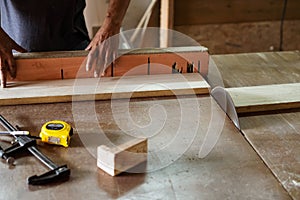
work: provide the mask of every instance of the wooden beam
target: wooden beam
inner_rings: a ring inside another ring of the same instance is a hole
[[[174,26],[174,0],[161,0],[161,6],[160,25],[160,30],[161,28],[160,37],[160,46],[161,48],[165,48],[171,46],[172,46],[172,33],[168,30],[170,29],[172,30]]]
[[[97,148],[97,166],[112,176],[115,176],[123,172],[126,172],[134,167],[147,161],[147,154],[148,148],[147,143],[147,139],[134,139],[120,145],[110,148],[105,145],[102,145]],[[138,171],[141,172],[143,171]]]
[[[103,77],[99,79],[95,78],[77,79],[54,80],[44,81],[34,81],[10,83],[7,88],[0,88],[0,105],[14,105],[25,104],[48,103],[94,100],[105,100],[125,98],[158,97],[179,95],[202,94],[209,94],[210,85],[197,73],[189,73],[187,74],[171,74],[135,76],[111,77]]]
[[[148,61],[150,61],[150,74],[162,74],[171,73],[172,71],[171,67],[175,61],[181,67],[183,67],[183,72],[186,71],[186,62],[195,63],[201,62],[200,72],[202,76],[206,76],[208,72],[208,68],[209,56],[207,48],[199,46],[201,47],[182,47],[158,49],[140,49],[126,50],[128,52],[120,51],[120,57],[115,62],[113,73],[114,76],[121,76],[125,74],[138,75],[144,75],[148,73]],[[93,73],[85,71],[85,62],[88,52],[84,51],[73,51],[69,52],[55,52],[33,53],[15,54],[15,56],[17,67],[17,77],[14,81],[25,81],[48,80],[66,79],[83,78],[93,77]],[[105,76],[112,76],[111,66],[108,66]],[[195,72],[197,72],[198,66],[195,66]]]
[[[253,86],[249,87],[229,88],[226,89],[229,93],[232,98],[236,108],[237,113],[246,113],[266,111],[270,111],[286,109],[300,108],[300,83],[294,83],[292,84],[279,84],[275,85]]]

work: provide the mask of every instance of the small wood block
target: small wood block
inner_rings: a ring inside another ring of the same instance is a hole
[[[97,166],[112,176],[115,176],[123,172],[125,172],[140,164],[141,164],[147,160],[147,139],[134,139],[121,145],[110,148],[104,145],[99,146],[97,150]]]

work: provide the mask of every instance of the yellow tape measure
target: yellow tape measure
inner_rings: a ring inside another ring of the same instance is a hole
[[[65,147],[68,147],[70,142],[70,139],[73,134],[73,130],[71,126],[67,123],[63,121],[57,120],[53,120],[55,121],[50,121],[44,124],[41,129],[40,135],[41,141],[47,143],[52,144],[61,145]]]

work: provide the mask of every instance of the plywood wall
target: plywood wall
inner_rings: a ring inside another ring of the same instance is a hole
[[[175,26],[186,25],[212,24],[233,23],[264,21],[280,20],[284,3],[284,0],[216,0],[175,0],[174,9],[176,14],[174,20]],[[286,19],[291,20],[300,19],[300,0],[288,0],[286,14]]]
[[[235,53],[250,52],[255,52],[278,51],[280,44],[280,21],[284,4],[284,0],[253,0],[249,1],[241,0],[211,0],[207,1],[203,0],[175,0],[174,11],[174,29],[191,37],[201,44],[209,48],[211,54]],[[285,19],[283,29],[283,50],[300,50],[300,0],[288,0]]]

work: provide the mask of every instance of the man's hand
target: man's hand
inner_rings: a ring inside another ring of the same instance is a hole
[[[17,77],[16,76],[16,70],[17,72],[15,61],[12,52],[12,50],[15,50],[19,52],[26,52],[26,50],[21,47],[6,34],[2,28],[0,28],[0,58],[1,56],[0,69],[1,87],[5,88],[6,86],[7,74],[8,74],[13,78]]]
[[[120,25],[113,25],[113,23],[109,22],[106,20],[98,31],[93,39],[86,49],[86,50],[90,50],[89,54],[88,55],[86,66],[86,70],[89,71],[93,68],[94,70],[94,77],[100,77],[98,76],[105,72],[104,71],[109,63],[111,63],[117,56],[118,48],[119,44],[118,39],[117,37],[111,37],[119,33],[120,29]]]
[[[119,33],[122,22],[127,9],[130,2],[130,0],[110,0],[108,11],[105,19],[101,27],[98,31],[93,39],[86,49],[86,50],[90,50],[87,60],[86,67],[87,71],[94,69],[94,77],[98,77],[103,74],[105,70],[109,63],[113,62],[117,56],[118,48],[119,44],[118,37],[111,37]]]

